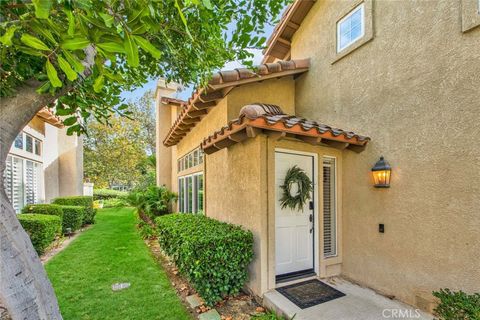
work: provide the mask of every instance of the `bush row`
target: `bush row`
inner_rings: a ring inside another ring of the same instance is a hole
[[[22,210],[22,214],[18,214],[18,218],[23,227],[30,237],[33,245],[39,255],[43,254],[48,246],[54,241],[57,236],[74,232],[80,228],[84,224],[89,223],[93,223],[96,210],[93,209],[93,198],[86,196],[79,196],[77,197],[67,197],[54,199],[54,204],[38,204],[25,206]]]
[[[179,270],[191,283],[208,305],[212,305],[227,296],[238,293],[245,283],[248,275],[247,268],[253,257],[253,236],[251,232],[234,225],[208,218],[202,215],[184,214],[171,214],[159,217],[155,221],[158,227],[158,238],[161,246],[167,255],[173,259]]]
[[[94,189],[93,194],[93,200],[103,200],[115,198],[124,199],[126,199],[128,195],[128,192],[108,189]]]
[[[22,211],[23,214],[29,214],[52,215],[57,216],[61,218],[62,222],[62,233],[66,234],[74,232],[82,226],[83,223],[85,208],[80,206],[62,206],[54,204],[36,204],[34,205],[28,205],[23,208]]]
[[[60,217],[55,215],[35,214],[19,214],[18,218],[22,226],[29,236],[34,247],[38,254],[40,255],[44,253],[46,248],[50,245],[61,232],[62,228],[62,221]]]
[[[84,215],[83,224],[93,224],[95,221],[95,217],[96,211],[93,207],[93,197],[89,196],[73,196],[71,197],[63,197],[54,199],[52,203],[54,204],[72,206],[79,206],[84,207],[85,211],[84,210]]]

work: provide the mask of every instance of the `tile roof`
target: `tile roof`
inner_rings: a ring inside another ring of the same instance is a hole
[[[274,61],[276,59],[288,59],[290,54],[291,42],[294,35],[300,26],[306,16],[314,4],[316,0],[296,0],[285,10],[279,23],[277,24],[267,42],[267,48],[263,51],[264,57],[262,63]]]
[[[161,103],[164,104],[171,104],[179,106],[183,106],[187,104],[187,101],[175,98],[169,97],[161,97]]]
[[[170,129],[163,142],[166,147],[175,145],[205,116],[212,107],[216,106],[218,102],[222,99],[234,88],[241,85],[257,82],[269,79],[301,74],[309,70],[309,59],[300,60],[278,61],[274,63],[268,63],[258,66],[253,70],[242,68],[231,70],[218,72],[213,75],[206,88],[197,89],[187,101],[177,119]]]
[[[202,141],[201,146],[205,153],[210,154],[234,144],[238,143],[262,133],[264,133],[277,139],[288,137],[295,138],[314,145],[324,145],[341,149],[349,149],[358,152],[363,151],[370,138],[351,132],[329,126],[318,122],[295,116],[284,114],[280,107],[272,105],[260,104],[247,105],[241,110],[239,118],[232,121]]]
[[[58,128],[63,128],[64,126],[63,122],[61,120],[58,116],[54,115],[52,111],[49,108],[45,107],[39,111],[36,115],[40,118],[45,122],[50,124]]]

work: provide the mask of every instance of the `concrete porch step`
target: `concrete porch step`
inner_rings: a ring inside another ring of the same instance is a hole
[[[321,280],[326,284],[346,294],[346,296],[336,299],[305,309],[301,309],[276,290],[270,291],[264,294],[263,301],[265,307],[273,311],[290,319],[295,316],[294,320],[366,320],[393,319],[397,318],[415,320],[432,320],[433,316],[396,300],[392,300],[376,293],[372,290],[358,286],[343,279],[339,278],[334,278],[329,281]]]

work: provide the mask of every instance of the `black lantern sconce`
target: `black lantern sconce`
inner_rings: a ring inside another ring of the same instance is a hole
[[[374,187],[377,188],[389,188],[390,186],[391,170],[391,166],[385,160],[383,156],[381,156],[379,160],[375,163],[374,167],[371,170],[373,175],[374,183]]]

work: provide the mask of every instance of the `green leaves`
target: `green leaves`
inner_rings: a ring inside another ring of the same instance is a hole
[[[201,214],[168,214],[155,219],[157,225],[159,243],[168,256],[172,257],[180,272],[190,280],[195,288],[209,306],[213,305],[226,296],[237,293],[247,280],[247,268],[253,257],[253,234],[237,226],[208,218]]]
[[[75,19],[73,14],[71,10],[65,10],[65,15],[66,13],[67,17],[69,23],[68,30],[67,32],[69,36],[73,36],[75,32]]]
[[[110,28],[112,25],[114,21],[114,17],[108,14],[102,13],[98,14],[101,16],[104,21],[105,25]]]
[[[185,16],[183,13],[182,8],[181,8],[179,3],[178,0],[175,0],[175,7],[176,7],[179,14],[182,22],[183,22],[185,29],[187,33],[193,42],[193,40],[194,40],[189,30],[187,21]]]
[[[32,0],[32,2],[35,8],[35,16],[40,19],[48,19],[51,7],[52,7],[53,1],[51,0]]]
[[[62,121],[65,126],[70,126],[77,122],[77,118],[74,116],[66,118]]]
[[[76,72],[72,69],[70,65],[65,59],[60,56],[58,56],[58,61],[59,65],[62,70],[66,75],[68,79],[68,80],[72,81],[76,80],[78,76]]]
[[[127,63],[131,66],[136,68],[139,64],[138,48],[136,44],[128,33],[125,33],[124,46],[126,53],[127,59]]]
[[[10,26],[6,31],[0,38],[0,42],[5,45],[7,46],[11,46],[12,44],[12,38],[15,32],[18,28],[17,26]]]
[[[57,72],[55,68],[48,59],[47,59],[45,67],[46,67],[47,75],[49,80],[53,87],[62,87],[62,83],[58,77]]]
[[[50,49],[47,45],[37,38],[28,34],[24,33],[22,35],[20,40],[25,44],[30,47],[40,50],[49,51]]]
[[[126,53],[125,47],[120,44],[121,43],[113,42],[107,42],[103,43],[97,43],[96,46],[103,50],[107,51],[105,52],[118,53]]]
[[[83,72],[85,68],[78,59],[69,52],[68,51],[64,51],[63,53],[66,59],[77,73],[81,73]]]
[[[137,44],[144,50],[150,53],[155,59],[159,59],[161,56],[161,51],[159,50],[155,47],[147,40],[139,36],[132,36]]]
[[[83,49],[88,46],[90,42],[87,38],[81,37],[74,37],[76,38],[68,39],[64,40],[61,46],[63,49],[72,50],[76,50]]]
[[[104,77],[105,76],[101,75],[100,76],[96,78],[93,85],[94,91],[98,93],[101,92],[102,89],[104,84]]]

